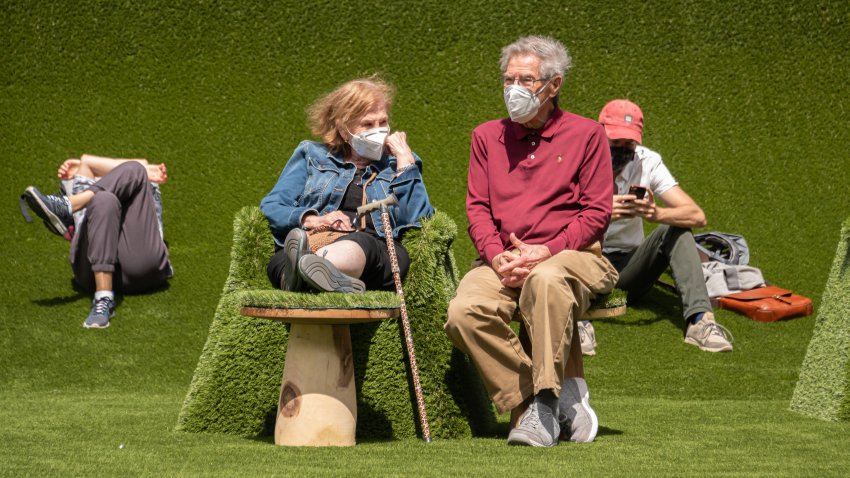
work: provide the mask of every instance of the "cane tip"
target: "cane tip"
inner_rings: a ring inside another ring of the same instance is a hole
[[[432,442],[432,438],[430,436],[422,438],[424,439],[422,440],[427,443],[431,443]]]

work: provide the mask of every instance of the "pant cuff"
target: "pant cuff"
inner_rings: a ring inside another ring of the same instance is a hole
[[[93,264],[91,268],[93,272],[114,272],[115,268],[115,264]]]
[[[533,390],[521,391],[523,390],[508,394],[501,392],[492,397],[493,402],[499,412],[500,413],[504,413],[509,411],[523,403],[526,398],[533,396]]]

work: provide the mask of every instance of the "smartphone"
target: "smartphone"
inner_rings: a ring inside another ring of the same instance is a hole
[[[640,200],[644,198],[646,194],[647,190],[645,187],[640,186],[636,185],[632,185],[629,189],[629,194],[636,196],[636,199]]]

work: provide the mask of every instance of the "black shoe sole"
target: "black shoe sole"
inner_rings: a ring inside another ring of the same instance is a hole
[[[323,292],[361,293],[365,291],[365,284],[358,279],[353,278],[342,273],[329,261],[314,254],[310,254],[302,257],[298,264],[298,270],[305,283],[314,289]]]
[[[68,233],[68,229],[60,218],[53,213],[50,209],[41,199],[41,195],[34,186],[28,186],[23,195],[29,207],[38,217],[42,219],[46,227],[54,234],[65,237]]]
[[[281,289],[287,291],[300,291],[303,287],[303,281],[297,270],[297,265],[302,257],[309,253],[308,240],[306,232],[300,229],[293,229],[286,237],[284,244],[285,253],[287,260],[284,266],[284,273],[281,282]]]

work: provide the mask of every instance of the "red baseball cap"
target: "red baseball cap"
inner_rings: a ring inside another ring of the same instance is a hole
[[[640,108],[634,103],[625,99],[615,99],[606,104],[600,113],[599,118],[599,122],[604,126],[609,139],[631,139],[642,145],[642,133],[644,122],[643,114]]]

